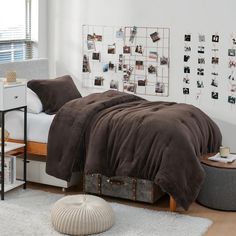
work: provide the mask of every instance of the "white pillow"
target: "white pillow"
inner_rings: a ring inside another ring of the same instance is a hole
[[[41,102],[39,98],[36,93],[34,93],[31,89],[27,88],[27,112],[31,113],[38,114],[43,111],[43,107]]]

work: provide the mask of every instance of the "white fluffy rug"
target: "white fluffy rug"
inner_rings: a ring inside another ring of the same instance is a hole
[[[142,209],[114,203],[112,203],[116,218],[116,222],[112,229],[99,235],[104,236],[184,236],[199,236],[204,234],[212,223],[210,220],[197,217],[191,217],[183,215],[165,212],[161,212]],[[61,235],[53,230],[50,221],[50,209],[52,204],[57,200],[64,196],[60,194],[53,194],[41,191],[31,190],[23,190],[19,189],[6,194],[6,200],[0,202],[0,236],[55,236]]]

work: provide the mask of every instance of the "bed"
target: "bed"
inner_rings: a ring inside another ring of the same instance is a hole
[[[216,124],[204,113],[196,107],[190,105],[167,102],[151,102],[133,95],[110,90],[106,92],[92,94],[82,98],[76,99],[64,105],[55,116],[50,129],[48,141],[48,152],[46,168],[47,173],[60,179],[69,180],[73,171],[78,170],[88,174],[94,174],[98,173],[108,177],[117,176],[125,176],[154,181],[165,192],[172,196],[171,201],[174,205],[175,201],[186,210],[196,198],[203,182],[205,174],[198,158],[203,154],[218,151],[222,139],[220,131]]]

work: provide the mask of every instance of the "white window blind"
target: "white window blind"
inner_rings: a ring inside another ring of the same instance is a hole
[[[33,43],[31,40],[31,0],[0,0],[0,63],[5,62],[21,60],[32,59],[33,57]]]

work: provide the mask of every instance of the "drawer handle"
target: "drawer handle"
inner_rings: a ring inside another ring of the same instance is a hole
[[[19,98],[17,97],[19,96],[14,96],[15,99]]]

